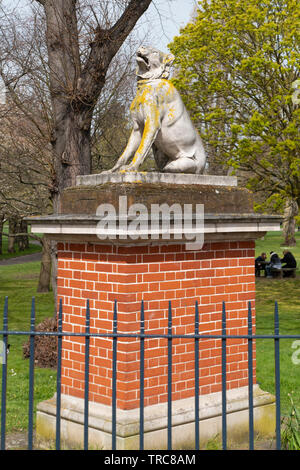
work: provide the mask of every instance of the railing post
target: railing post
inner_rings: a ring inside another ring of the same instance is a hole
[[[168,450],[172,450],[172,312],[171,301],[169,301],[168,316],[168,434],[167,438],[168,446]]]
[[[253,341],[252,334],[253,336],[252,323],[252,315],[251,302],[249,302],[248,307],[248,337],[249,335],[248,342],[248,383],[249,405],[249,450],[254,450],[254,429],[253,422],[254,424],[253,417]]]
[[[199,438],[200,440],[199,429],[199,338],[196,337],[199,333],[199,316],[198,301],[196,301],[195,307],[195,450],[199,450],[200,445]]]
[[[227,450],[227,416],[226,414],[227,410],[227,406],[226,399],[227,401],[226,386],[227,379],[226,368],[227,367],[226,360],[226,315],[225,302],[223,302],[222,309],[222,444],[223,450]]]
[[[28,450],[32,450],[33,444],[33,419],[34,397],[34,367],[35,357],[34,359],[35,353],[35,337],[33,333],[35,332],[35,299],[33,296],[32,301],[31,313],[30,338],[30,352],[29,375],[29,405],[28,428]]]
[[[57,343],[57,377],[56,398],[56,450],[60,450],[61,423],[61,367],[62,345],[62,300],[61,298],[59,303],[58,326],[58,334],[59,332]]]
[[[144,335],[145,328],[144,323],[144,301],[142,301],[141,308],[140,331],[141,336],[140,339],[140,450],[144,450]]]
[[[89,363],[90,341],[90,311],[89,300],[87,300],[86,309],[86,324],[85,331],[86,335],[85,340],[85,384],[84,407],[84,450],[88,450],[88,435],[89,413]]]
[[[280,393],[280,356],[279,333],[279,319],[278,304],[276,300],[275,304],[274,321],[274,333],[275,339],[274,337],[275,361],[275,384],[276,406],[276,449],[279,450],[281,449],[281,416]]]
[[[2,374],[2,383],[1,406],[1,450],[5,450],[5,444],[6,422],[6,404],[7,382],[7,357],[8,337],[7,333],[8,329],[8,297],[5,298],[3,321],[3,345],[4,351],[3,351]]]
[[[117,301],[115,301],[114,306],[113,329],[114,336],[113,337],[113,354],[112,375],[112,450],[116,450],[116,417],[117,395],[117,328]]]

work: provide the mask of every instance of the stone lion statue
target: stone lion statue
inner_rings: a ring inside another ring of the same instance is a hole
[[[203,172],[207,160],[201,139],[190,118],[183,102],[178,92],[174,86],[168,79],[171,66],[174,60],[172,55],[165,54],[151,47],[140,47],[137,52],[137,72],[138,80],[137,93],[130,109],[133,122],[133,128],[127,146],[115,165],[109,172],[124,171],[137,171],[152,147],[155,160],[159,171],[173,173],[194,173],[199,174]],[[132,157],[131,163],[127,164]]]

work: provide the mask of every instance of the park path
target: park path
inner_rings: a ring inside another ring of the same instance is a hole
[[[37,252],[29,255],[25,255],[13,258],[11,258],[3,260],[0,261],[0,266],[11,265],[22,264],[27,262],[31,262],[40,261],[42,257],[42,253],[41,252]]]

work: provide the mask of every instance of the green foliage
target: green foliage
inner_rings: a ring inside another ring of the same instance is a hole
[[[300,56],[300,12],[298,0],[201,0],[196,18],[184,28],[169,47],[175,57],[178,68],[174,81],[182,96],[207,146],[211,164],[213,158],[219,162],[251,173],[252,177],[249,184],[253,190],[264,188],[269,193],[300,200],[299,172],[300,168],[300,143],[299,139],[300,107],[294,104],[292,97],[295,92],[293,84],[300,76],[299,68]]]
[[[300,450],[300,415],[295,406],[291,393],[289,396],[291,403],[291,410],[290,414],[286,420],[283,420],[282,445],[283,448],[289,450]]]

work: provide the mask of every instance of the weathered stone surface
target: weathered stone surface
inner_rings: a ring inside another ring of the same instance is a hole
[[[237,178],[229,176],[209,175],[201,175],[178,173],[146,172],[122,172],[114,173],[104,172],[100,174],[82,175],[77,177],[77,185],[82,186],[91,186],[109,183],[133,183],[137,184],[146,183],[155,183],[194,185],[217,186],[237,186]]]
[[[227,391],[227,423],[228,439],[237,442],[246,442],[248,438],[249,427],[248,386]],[[195,449],[195,423],[194,398],[174,401],[172,408],[172,439],[173,449]],[[62,440],[67,447],[82,446],[84,416],[83,411],[85,400],[69,396],[62,395],[61,417],[62,421]],[[222,396],[220,392],[200,397],[199,415],[200,419],[200,434],[201,446],[205,446],[209,440],[221,435],[222,429]],[[162,450],[167,448],[167,404],[152,405],[145,408],[144,427],[145,449],[153,449]],[[111,436],[112,430],[111,407],[91,402],[89,409],[89,443],[91,448],[98,449],[111,449]],[[275,397],[254,385],[254,434],[266,437],[274,436],[275,430]],[[137,450],[139,446],[139,409],[126,411],[118,409],[117,416],[117,449],[122,450]],[[56,400],[54,396],[52,399],[39,403],[37,413],[37,435],[39,439],[55,439]]]
[[[119,196],[127,196],[127,201],[128,207],[137,203],[144,204],[149,210],[152,204],[162,204],[166,203],[170,206],[174,204],[204,204],[204,212],[212,214],[232,214],[253,213],[253,197],[251,192],[246,189],[229,186],[196,185],[180,184],[176,185],[161,183],[145,183],[141,184],[121,183],[108,183],[96,186],[78,186],[65,190],[62,197],[61,214],[95,214],[97,209],[100,204],[107,203],[112,204],[116,209],[119,205]]]
[[[227,186],[206,184],[195,184],[139,183],[116,183],[111,182],[95,185],[79,185],[65,190],[62,196],[60,214],[49,216],[30,218],[33,233],[44,233],[57,239],[63,240],[65,236],[79,237],[84,235],[90,240],[98,237],[97,225],[103,216],[96,210],[103,204],[111,204],[114,208],[117,222],[133,204],[141,204],[150,221],[154,205],[158,205],[162,215],[163,205],[168,206],[171,228],[173,225],[173,215],[175,210],[178,215],[178,204],[183,214],[187,204],[191,209],[193,224],[191,231],[196,237],[195,224],[197,213],[197,205],[204,205],[204,230],[197,225],[197,230],[205,234],[205,240],[215,241],[220,240],[255,239],[264,235],[266,231],[279,229],[280,217],[255,213],[253,209],[253,195],[249,190],[232,185]],[[189,178],[204,178],[197,175],[179,175]],[[140,240],[135,240],[135,244],[148,238],[144,237]],[[125,241],[131,243],[129,234]],[[150,241],[150,233],[146,232]],[[172,235],[169,240],[174,240]],[[122,202],[122,210],[119,208]],[[186,237],[182,239],[186,243]]]

